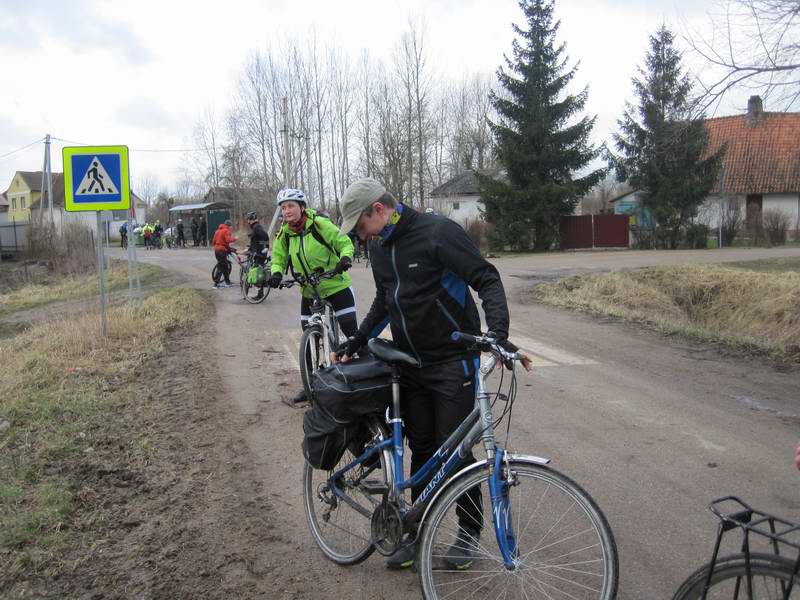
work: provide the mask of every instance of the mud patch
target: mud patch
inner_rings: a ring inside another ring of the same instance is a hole
[[[294,583],[290,569],[286,569],[281,550],[294,544],[283,532],[268,491],[257,473],[254,458],[240,434],[249,419],[225,409],[212,336],[213,320],[172,338],[164,351],[133,376],[133,385],[120,395],[119,409],[99,431],[91,432],[93,442],[90,450],[72,462],[48,465],[46,470],[74,481],[75,510],[61,529],[62,542],[43,570],[26,569],[12,576],[0,574],[0,594],[4,598],[139,598],[171,600],[182,598],[305,598]]]

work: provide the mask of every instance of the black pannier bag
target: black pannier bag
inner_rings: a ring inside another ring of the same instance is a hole
[[[312,407],[305,413],[303,422],[304,436],[302,447],[305,458],[315,469],[330,470],[337,464],[349,444],[358,444],[361,418],[369,415],[382,414],[391,404],[391,371],[390,366],[369,355],[344,364],[339,363],[316,371],[313,376],[314,401]]]

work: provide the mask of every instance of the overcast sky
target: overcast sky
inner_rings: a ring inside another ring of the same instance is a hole
[[[135,189],[137,179],[150,174],[165,188],[172,188],[180,178],[186,155],[182,152],[147,152],[143,151],[192,148],[192,130],[205,106],[222,115],[229,106],[247,54],[290,37],[302,40],[315,28],[320,39],[357,56],[364,47],[376,58],[389,58],[411,15],[426,19],[432,68],[443,77],[494,71],[511,48],[511,22],[521,23],[521,12],[515,0],[228,0],[224,2],[141,0],[136,2],[77,0],[0,0],[0,190],[6,190],[16,170],[41,170],[44,144],[37,143],[22,151],[6,155],[49,134],[71,142],[130,146],[131,178]],[[707,29],[711,0],[556,0],[556,16],[561,20],[560,41],[566,43],[571,65],[580,60],[576,83],[589,86],[588,113],[599,115],[594,135],[597,144],[608,139],[631,92],[630,79],[644,59],[648,36],[664,22],[678,33],[688,27]],[[61,171],[61,149],[65,142],[53,141],[51,154],[54,171]],[[741,97],[732,99],[722,112],[737,112],[744,103]]]

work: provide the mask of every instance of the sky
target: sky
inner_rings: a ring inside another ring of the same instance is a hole
[[[231,104],[248,54],[290,38],[302,41],[315,32],[320,41],[357,57],[365,47],[376,58],[389,59],[410,18],[423,18],[426,23],[431,64],[437,77],[457,78],[468,73],[494,72],[512,48],[512,22],[522,23],[522,14],[515,0],[229,0],[222,2],[167,0],[139,0],[135,3],[113,0],[0,0],[0,191],[6,190],[16,170],[38,171],[42,169],[45,133],[52,135],[51,158],[54,172],[61,171],[61,150],[64,145],[127,145],[130,149],[130,168],[133,187],[144,177],[154,179],[165,191],[173,188],[191,166],[192,130],[203,112],[209,108],[221,116]],[[713,0],[556,0],[556,16],[561,22],[559,41],[564,42],[571,64],[580,63],[575,83],[590,88],[586,112],[598,117],[593,136],[597,144],[609,139],[626,101],[631,99],[631,79],[644,59],[649,37],[662,23],[676,31],[707,30]],[[742,112],[747,98],[733,96],[717,115]]]

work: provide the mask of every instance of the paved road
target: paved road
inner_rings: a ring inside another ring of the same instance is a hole
[[[800,256],[800,249],[655,252],[606,252],[563,254],[496,259],[506,284],[512,314],[512,339],[534,354],[537,370],[524,378],[515,411],[513,449],[552,457],[554,467],[570,475],[591,492],[606,513],[616,535],[621,561],[621,599],[668,599],[684,577],[709,556],[716,523],[704,507],[712,497],[734,493],[781,515],[800,520],[800,476],[790,461],[800,434],[800,370],[781,370],[761,359],[728,358],[712,350],[627,325],[517,301],[530,279],[581,270],[601,270],[680,262],[736,261],[775,256]],[[308,582],[310,598],[326,592],[357,598],[405,599],[419,596],[416,578],[408,573],[386,573],[377,555],[354,569],[340,569],[325,562],[310,542],[300,504],[300,413],[276,401],[277,395],[288,396],[297,389],[298,298],[296,290],[271,295],[263,306],[244,305],[235,288],[216,292],[218,341],[231,407],[253,417],[247,434],[288,526],[297,530],[297,544],[284,550]],[[195,249],[141,253],[141,258],[197,277],[197,287],[208,287],[213,257],[209,251]],[[367,309],[372,284],[370,271],[357,264],[353,270],[360,315]]]

